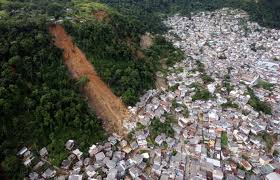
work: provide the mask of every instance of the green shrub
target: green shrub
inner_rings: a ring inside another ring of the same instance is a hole
[[[169,87],[170,91],[174,92],[175,91],[178,89],[179,84],[178,83],[176,84],[175,85],[170,87],[170,89]]]
[[[141,130],[145,128],[145,126],[139,122],[137,122],[136,126],[137,124],[136,129],[137,130]]]
[[[28,173],[28,169],[23,165],[21,161],[15,154],[11,154],[11,155],[6,156],[4,160],[1,163],[1,169],[2,167],[4,171],[6,176],[13,177],[15,179],[21,179]]]
[[[89,81],[88,77],[85,75],[84,75],[75,83],[79,86],[85,86]]]
[[[221,145],[222,149],[226,149],[228,146],[228,140],[227,133],[223,131],[221,135]]]
[[[215,81],[214,80],[214,79],[210,76],[205,73],[202,74],[202,79],[205,84],[207,84]]]
[[[274,85],[266,81],[262,80],[258,81],[258,82],[256,86],[257,88],[261,88],[271,91],[272,90]]]
[[[274,142],[274,139],[273,141],[274,136],[269,134],[266,132],[263,133],[258,135],[260,136],[261,136],[261,137],[264,141],[266,145],[266,148],[267,152],[270,152],[273,146]]]
[[[172,137],[174,135],[174,131],[172,127],[172,125],[175,121],[174,117],[170,115],[166,115],[166,119],[164,123],[160,122],[159,118],[155,118],[151,121],[151,125],[149,127],[151,138],[154,139],[159,135],[162,133],[164,133],[168,136]]]
[[[212,96],[210,92],[206,89],[202,88],[197,88],[199,89],[196,89],[195,95],[192,96],[192,101],[201,100],[208,100],[212,98]]]
[[[196,62],[197,68],[195,70],[200,72],[203,73],[205,72],[205,68],[204,70],[205,67],[203,63],[197,60]]]
[[[172,151],[172,156],[176,156],[177,152],[175,149]]]
[[[270,115],[272,114],[272,110],[271,106],[267,103],[260,100],[254,93],[252,89],[248,87],[247,90],[248,90],[248,94],[249,94],[251,98],[249,100],[248,104],[252,106],[256,111],[260,111],[266,114],[270,114]]]
[[[232,86],[230,82],[225,80],[224,82],[223,80],[223,87],[225,87],[228,94],[233,90],[234,90],[234,86],[233,85]]]
[[[184,109],[182,113],[185,118],[188,118],[189,116],[189,111],[187,107],[185,106],[184,105]]]
[[[229,101],[226,103],[221,104],[221,107],[224,109],[229,108],[233,108],[238,109],[239,108],[238,104],[234,103],[230,101]]]
[[[179,105],[181,104],[178,104],[175,98],[172,102],[172,108],[174,108],[174,109],[181,106]]]

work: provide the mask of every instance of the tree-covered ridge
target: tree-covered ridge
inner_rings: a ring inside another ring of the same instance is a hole
[[[0,8],[6,11],[11,15],[18,15],[20,14],[24,16],[32,16],[42,14],[40,15],[45,15],[50,17],[52,16],[57,18],[65,16],[67,8],[71,7],[72,5],[72,0],[47,0],[49,1],[41,0],[0,0]]]
[[[168,59],[171,64],[184,57],[183,55],[169,43],[159,36],[153,38],[154,43],[152,47],[145,49],[141,48],[140,43],[141,36],[145,34],[148,29],[141,21],[121,14],[106,6],[95,3],[84,2],[76,0],[73,7],[71,14],[76,15],[69,21],[65,21],[64,25],[77,44],[87,55],[92,62],[95,69],[106,83],[110,86],[116,95],[121,97],[124,102],[128,105],[132,105],[136,103],[141,95],[147,90],[153,88],[154,86],[156,72],[161,68],[159,61],[164,58]],[[95,13],[102,11],[106,14],[106,20],[102,21],[98,21],[96,18]],[[82,16],[87,17],[83,20],[78,17]],[[142,56],[138,56],[140,52]]]
[[[0,108],[1,130],[1,141],[0,148],[2,165],[7,174],[12,177],[21,175],[16,167],[20,165],[15,162],[15,156],[18,148],[23,144],[31,147],[37,149],[47,146],[51,154],[51,160],[56,163],[60,163],[60,159],[65,158],[62,153],[64,149],[64,143],[69,139],[75,139],[80,143],[80,147],[85,148],[91,144],[103,140],[105,136],[101,126],[101,122],[80,95],[79,88],[73,80],[71,80],[63,63],[61,51],[51,44],[51,38],[48,34],[47,27],[47,23],[45,19],[36,19],[26,18],[12,17],[8,20],[0,20],[0,31],[1,35],[0,40]]]
[[[124,14],[131,16],[137,19],[141,19],[146,26],[155,32],[161,32],[165,30],[164,26],[160,20],[160,17],[163,17],[169,14],[181,13],[190,17],[190,13],[194,13],[204,11],[213,11],[224,7],[228,7],[240,9],[247,11],[251,18],[251,20],[256,21],[262,25],[274,28],[280,28],[280,0],[124,0],[120,1],[116,0],[98,0],[109,5],[114,7]]]

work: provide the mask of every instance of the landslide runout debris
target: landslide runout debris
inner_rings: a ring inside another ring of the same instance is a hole
[[[125,132],[123,130],[123,123],[129,116],[129,112],[123,103],[118,97],[114,95],[110,89],[100,78],[95,71],[94,68],[83,53],[73,42],[70,36],[65,32],[64,28],[60,25],[51,25],[49,28],[50,33],[53,35],[55,45],[59,48],[63,50],[64,62],[73,78],[77,80],[85,76],[88,78],[88,82],[83,89],[85,95],[88,99],[89,104],[94,108],[97,114],[104,122],[105,129],[109,132],[116,133],[120,135],[125,135]]]

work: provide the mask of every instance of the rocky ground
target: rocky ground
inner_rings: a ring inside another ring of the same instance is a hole
[[[169,68],[167,73],[158,73],[166,79],[168,87],[148,91],[140,100],[135,107],[130,108],[131,113],[135,115],[131,122],[126,124],[125,128],[130,132],[126,140],[116,135],[109,137],[107,142],[91,146],[88,153],[83,153],[78,150],[74,141],[67,141],[66,146],[69,152],[69,157],[64,160],[59,168],[63,173],[49,165],[39,172],[36,167],[30,175],[30,179],[48,178],[52,177],[65,179],[69,176],[71,180],[84,178],[89,179],[192,179],[249,179],[280,178],[280,153],[279,130],[280,112],[280,31],[261,27],[257,24],[248,20],[248,15],[243,11],[228,9],[223,9],[213,12],[204,12],[193,16],[191,20],[177,15],[169,18],[165,22],[170,28],[166,36],[172,43],[186,53],[186,59]],[[18,156],[24,156],[24,163],[30,156],[30,150],[24,148]],[[40,151],[41,158],[47,158],[47,151]],[[27,164],[27,166],[38,166],[39,162]]]

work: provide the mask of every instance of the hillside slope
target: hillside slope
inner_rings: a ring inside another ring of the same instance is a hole
[[[87,60],[85,56],[77,46],[75,46],[70,36],[67,35],[62,26],[58,25],[52,25],[49,29],[54,38],[56,46],[63,50],[64,62],[74,79],[78,80],[85,76],[88,78],[88,81],[83,89],[85,94],[88,99],[89,103],[95,110],[98,116],[100,116],[103,121],[104,126],[107,131],[116,133],[120,135],[124,135],[123,126],[123,121],[129,117],[129,113],[125,106],[119,98],[113,94],[106,84],[102,81],[96,73],[91,63]]]
[[[126,118],[128,113],[122,101],[132,106],[146,90],[152,88],[154,84],[156,71],[160,69],[158,62],[165,57],[170,62],[175,62],[178,58],[182,57],[172,45],[159,36],[153,38],[153,46],[148,49],[141,49],[140,44],[141,36],[147,32],[139,22],[128,16],[124,16],[98,3],[84,4],[82,0],[81,4],[77,4],[77,8],[72,6],[72,1],[68,0],[57,1],[53,0],[48,1],[40,0],[35,1],[23,0],[17,1],[5,1],[5,5],[0,2],[0,68],[1,72],[0,77],[0,157],[1,165],[6,175],[14,179],[21,179],[28,174],[28,169],[25,168],[16,154],[21,147],[25,146],[37,152],[41,148],[46,147],[49,153],[48,160],[58,167],[63,159],[67,158],[67,154],[64,150],[66,141],[72,139],[76,141],[79,148],[84,151],[92,144],[102,141],[107,137],[101,126],[101,121],[95,113],[105,120],[106,128],[109,132],[115,132],[124,133],[118,129],[122,126],[122,120]],[[90,64],[61,28],[55,29],[64,33],[57,36],[65,53],[55,47],[49,34],[48,24],[61,21],[77,45],[90,58]],[[70,76],[63,62],[67,62],[67,67],[78,66],[79,70],[70,71],[74,78]],[[134,53],[139,50],[144,53],[143,59],[137,58]],[[81,82],[86,75],[89,80],[86,86],[81,86]],[[100,17],[105,11],[109,15],[99,19],[93,17]],[[86,96],[91,98],[85,99],[80,92],[82,88]],[[90,109],[86,101],[94,107]],[[70,48],[67,51],[63,44]],[[74,14],[66,14],[71,11]],[[111,92],[110,87],[116,95]],[[88,10],[85,14],[84,10]]]

